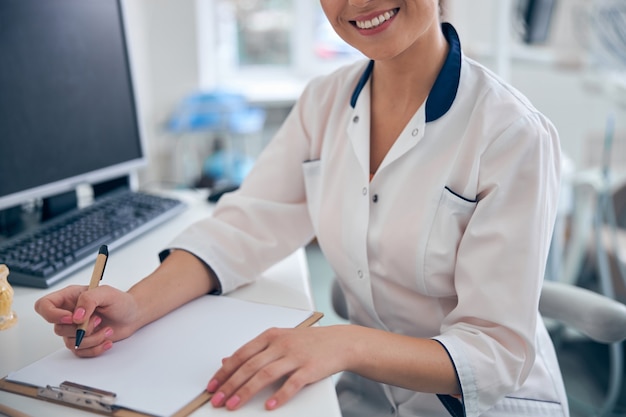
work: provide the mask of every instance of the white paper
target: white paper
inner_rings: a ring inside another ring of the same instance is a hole
[[[270,327],[294,328],[311,316],[312,312],[271,305],[254,303],[222,296],[205,296],[187,304],[140,330],[128,339],[115,343],[111,350],[98,357],[87,359],[77,357],[67,349],[60,350],[34,363],[8,375],[7,380],[42,387],[49,385],[59,386],[64,380],[117,393],[116,405],[156,416],[171,416],[201,393],[205,388],[210,378],[220,367],[222,358],[229,356],[242,345]]]

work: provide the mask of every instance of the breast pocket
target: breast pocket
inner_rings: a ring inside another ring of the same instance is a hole
[[[456,294],[454,286],[454,272],[456,264],[458,247],[476,206],[477,201],[464,198],[445,186],[440,198],[431,227],[425,251],[424,266],[424,290],[428,295],[441,297],[452,296]]]

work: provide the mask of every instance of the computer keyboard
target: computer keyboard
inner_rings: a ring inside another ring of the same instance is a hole
[[[13,237],[0,243],[0,264],[6,264],[10,269],[9,282],[13,285],[46,288],[68,276],[78,269],[94,261],[100,245],[106,244],[113,249],[135,238],[172,217],[184,209],[185,204],[179,200],[140,192],[124,190],[97,199],[87,207],[71,211],[39,225],[34,229]]]

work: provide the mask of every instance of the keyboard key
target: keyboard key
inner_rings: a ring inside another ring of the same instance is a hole
[[[119,242],[131,240],[150,228],[145,226],[155,226],[171,218],[186,206],[178,200],[138,192],[124,191],[109,195],[97,200],[90,206],[67,213],[24,234],[0,243],[0,263],[6,264],[12,272],[8,277],[11,284],[46,288],[69,275],[79,267],[87,265],[94,260],[99,246],[106,243],[112,249]]]

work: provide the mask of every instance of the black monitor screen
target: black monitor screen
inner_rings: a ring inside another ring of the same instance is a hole
[[[121,6],[118,0],[0,0],[0,209],[20,203],[20,199],[46,196],[55,192],[66,191],[80,183],[107,179],[144,163],[124,31]]]

